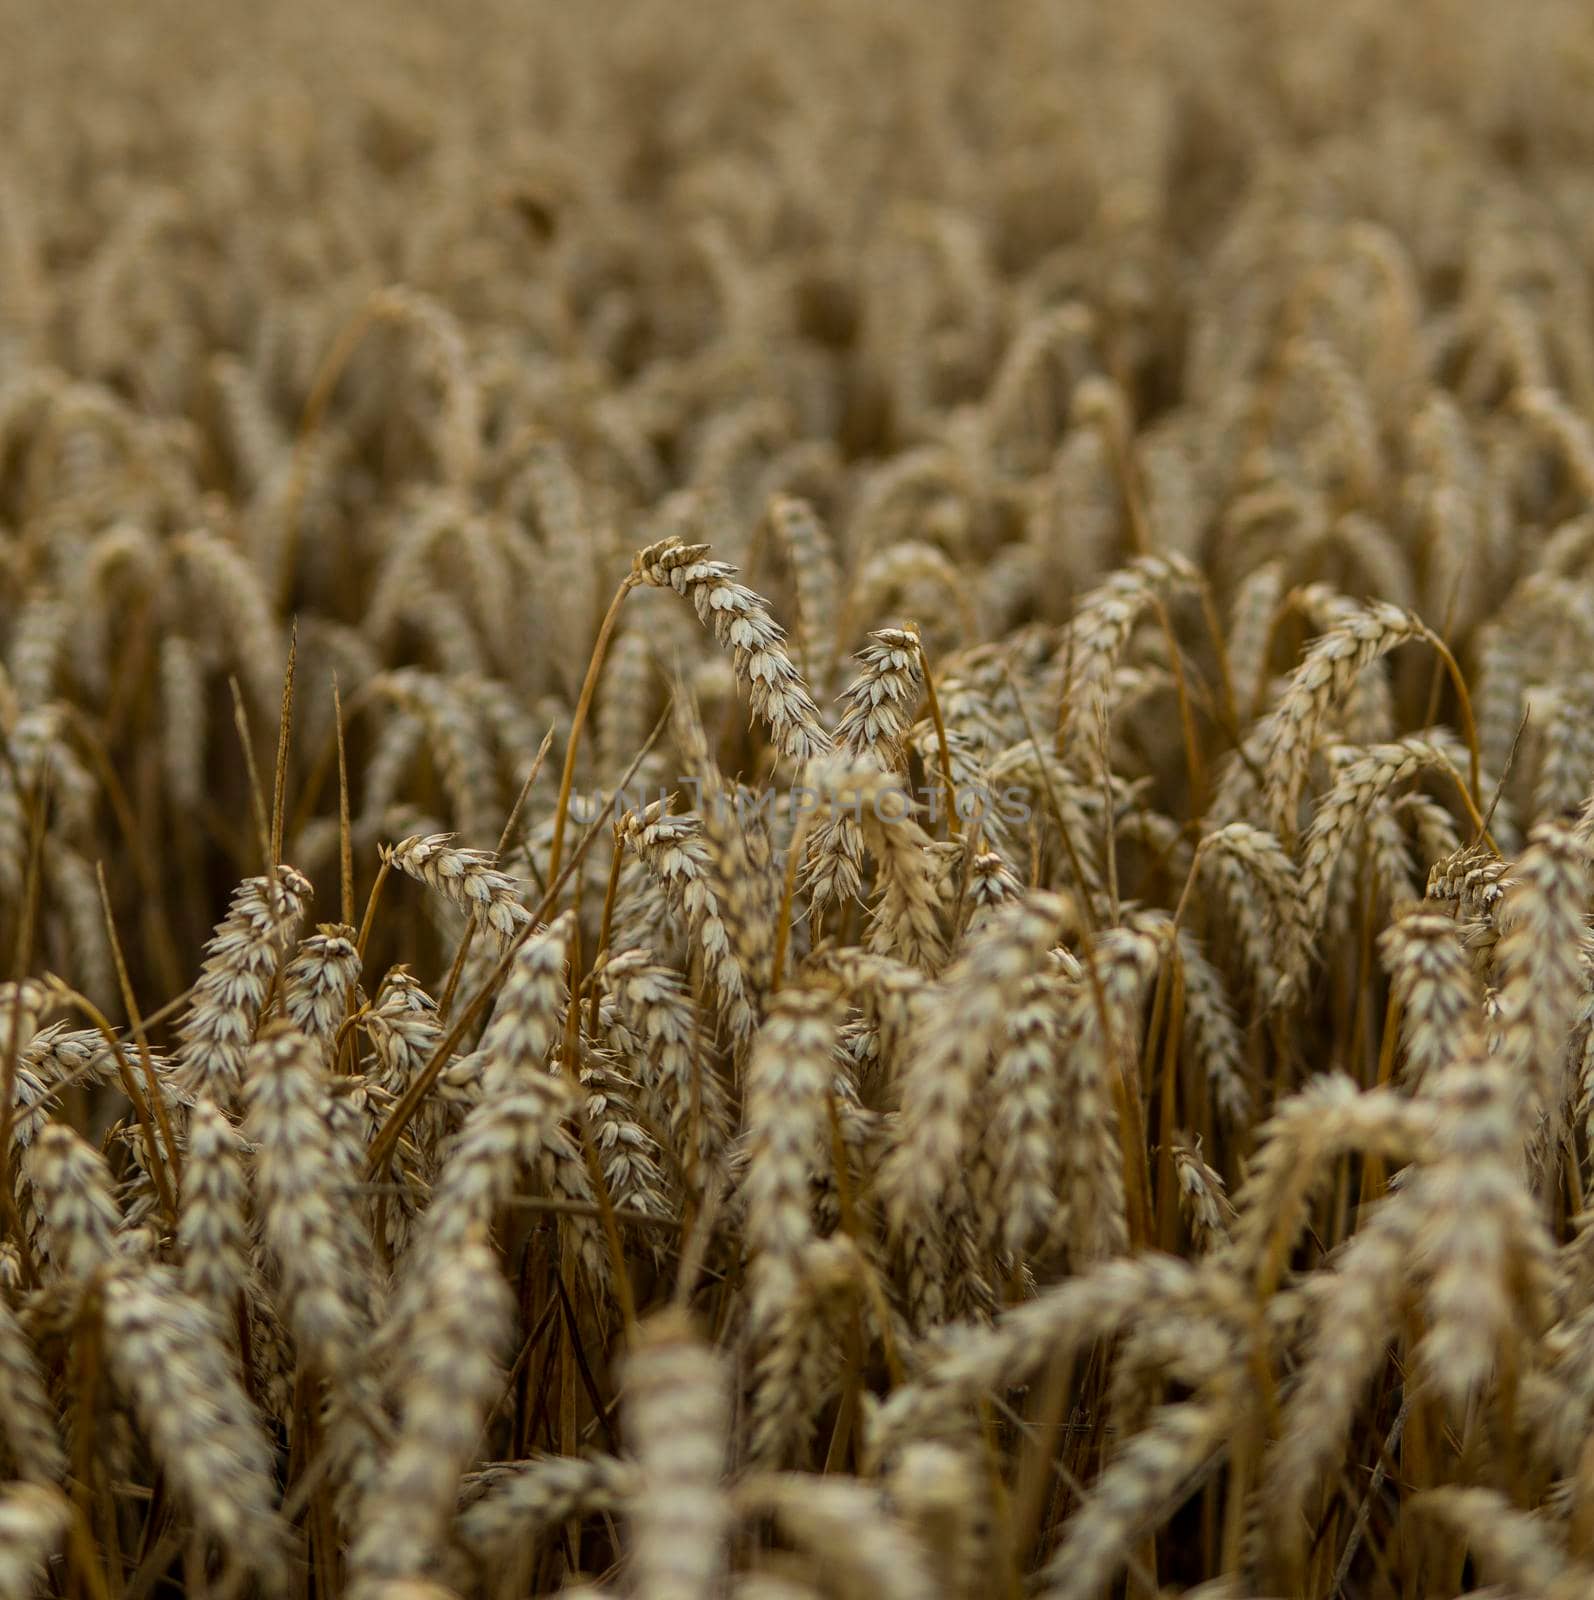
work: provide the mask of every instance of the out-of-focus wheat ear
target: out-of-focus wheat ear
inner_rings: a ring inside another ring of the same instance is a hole
[[[599,770],[608,773],[624,772],[630,759],[645,743],[659,706],[654,667],[654,646],[641,622],[634,620],[620,626],[610,644],[606,665],[597,691],[596,714]]]
[[[1400,1039],[1405,1054],[1400,1079],[1419,1093],[1482,1026],[1481,994],[1454,920],[1417,902],[1397,908],[1394,922],[1380,935],[1379,947],[1400,1012]]]
[[[264,1237],[274,1256],[284,1309],[302,1356],[333,1385],[361,1370],[371,1332],[375,1261],[356,1192],[363,1175],[357,1157],[334,1130],[329,1080],[320,1064],[320,1051],[311,1040],[285,1022],[269,1025],[250,1052],[246,1131],[255,1147],[254,1176]]]
[[[381,1364],[396,1361],[406,1347],[416,1321],[424,1315],[430,1298],[429,1274],[434,1264],[446,1258],[478,1231],[490,1227],[526,1171],[544,1171],[551,1163],[586,1174],[581,1152],[561,1125],[573,1108],[574,1087],[568,1079],[548,1074],[528,1076],[513,1093],[476,1103],[448,1148],[429,1205],[417,1224],[373,1352]]]
[[[1150,1318],[1175,1312],[1199,1295],[1202,1281],[1196,1268],[1178,1258],[1149,1252],[1099,1263],[1023,1304],[1005,1309],[989,1327],[961,1326],[940,1331],[924,1353],[922,1370],[871,1412],[867,1434],[867,1456],[878,1466],[913,1440],[936,1437],[950,1412],[1023,1382],[1051,1358],[1063,1356],[1098,1338],[1109,1337],[1133,1318]]]
[[[1242,726],[1257,712],[1267,679],[1267,668],[1275,618],[1283,595],[1284,569],[1281,561],[1267,561],[1249,571],[1235,590],[1229,613],[1226,646],[1235,703]]]
[[[1189,930],[1181,926],[1177,932],[1177,958],[1181,966],[1183,987],[1183,1040],[1193,1065],[1199,1069],[1222,1124],[1229,1128],[1243,1127],[1250,1121],[1251,1091],[1245,1076],[1243,1041],[1223,976],[1207,958],[1202,945]]]
[[[730,1377],[724,1357],[700,1340],[687,1316],[673,1309],[656,1314],[641,1325],[624,1363],[622,1418],[627,1438],[638,1462],[640,1479],[629,1517],[634,1584],[650,1600],[711,1600],[724,1581],[732,1509],[724,1482],[731,1417]]]
[[[345,1016],[351,992],[360,974],[360,960],[353,927],[336,924],[321,924],[314,933],[302,939],[293,957],[285,964],[282,977],[282,1009],[289,1022],[324,1051],[330,1047]]]
[[[861,799],[867,804],[861,819],[862,833],[877,862],[877,898],[871,909],[867,939],[870,950],[893,955],[926,973],[938,972],[946,960],[946,936],[942,925],[940,879],[933,857],[933,842],[912,815],[912,804],[897,779],[853,769],[850,773],[820,778],[821,792],[842,805]]]
[[[71,609],[47,589],[36,589],[18,606],[9,642],[8,663],[13,693],[22,710],[35,710],[55,699],[56,678],[64,665],[71,624]]]
[[[521,900],[524,884],[497,869],[494,852],[452,847],[453,834],[414,835],[384,850],[384,858],[408,876],[424,884],[466,914],[474,912],[502,950],[532,920]]]
[[[859,1010],[863,1027],[873,1040],[861,1060],[867,1062],[866,1078],[890,1083],[898,1077],[901,1060],[925,1013],[935,1002],[939,990],[922,973],[900,961],[852,947],[819,951],[805,964],[804,977],[811,985],[822,983]]]
[[[1249,1336],[1244,1330],[1249,1312],[1235,1316],[1236,1287],[1232,1280],[1210,1278],[1204,1303],[1187,1305],[1153,1322],[1138,1323],[1122,1335],[1114,1350],[1106,1399],[1118,1439],[1125,1439],[1144,1427],[1155,1405],[1164,1400],[1168,1383],[1179,1383],[1195,1391],[1220,1379],[1233,1364],[1237,1347]]]
[[[983,402],[978,424],[980,436],[997,461],[1036,470],[1043,466],[1056,434],[1062,430],[1075,389],[1097,366],[1098,321],[1094,313],[1080,301],[1070,300],[1025,312],[1002,353]]]
[[[0,1460],[8,1460],[13,1476],[35,1483],[59,1483],[67,1471],[67,1457],[62,1441],[55,1407],[50,1398],[44,1373],[27,1337],[9,1306],[0,1298],[0,1438],[5,1448]]]
[[[835,1003],[826,993],[788,989],[779,994],[753,1043],[745,1069],[745,1122],[750,1151],[741,1186],[749,1253],[747,1334],[753,1367],[749,1460],[764,1467],[781,1465],[811,1419],[810,1399],[796,1379],[803,1348],[801,1323],[807,1307],[802,1281],[802,1254],[814,1237],[811,1192],[812,1173],[828,1164],[829,1122],[826,1108],[838,1019]]]
[[[1594,1590],[1594,1568],[1575,1560],[1562,1549],[1553,1524],[1542,1517],[1518,1508],[1504,1495],[1493,1489],[1456,1487],[1426,1491],[1409,1502],[1409,1510],[1437,1518],[1465,1542],[1484,1570],[1514,1592],[1550,1600],[1573,1600]]]
[[[828,693],[834,671],[838,643],[837,632],[841,611],[839,574],[828,534],[810,501],[778,493],[771,500],[768,512],[770,525],[781,540],[790,559],[797,594],[799,652],[806,678],[820,697]]]
[[[770,1515],[822,1578],[844,1595],[877,1595],[883,1600],[923,1600],[926,1596],[956,1594],[932,1566],[929,1551],[904,1527],[877,1486],[834,1474],[755,1473],[738,1482],[735,1492],[736,1510],[744,1516]]]
[[[493,820],[499,809],[499,788],[487,724],[486,695],[467,693],[467,685],[477,682],[475,662],[453,661],[446,676],[408,667],[386,671],[368,683],[367,693],[383,695],[418,720],[453,822],[470,838],[488,835],[497,826]],[[451,610],[440,602],[447,597],[428,592],[421,607],[436,628]],[[449,648],[452,655],[475,650],[475,635],[461,616],[456,624],[464,643]]]
[[[1063,1062],[1063,1099],[1072,1108],[1063,1148],[1068,1250],[1077,1262],[1121,1254],[1130,1244],[1130,1191],[1127,1187],[1120,1105],[1132,1106],[1129,1096],[1138,1096],[1139,1058],[1144,1003],[1161,965],[1163,941],[1159,933],[1126,927],[1108,929],[1095,940],[1086,980],[1070,986],[1066,1024],[1073,1043]]]
[[[444,480],[451,486],[466,490],[475,481],[481,452],[482,402],[480,388],[471,370],[470,353],[464,330],[455,316],[434,298],[407,286],[387,286],[371,299],[371,316],[400,324],[413,333],[442,390],[441,414],[430,432]]]
[[[30,978],[0,982],[0,1055],[9,1056],[14,1050],[21,1051],[38,1031],[40,1022],[52,1006],[51,996],[42,981]]]
[[[98,1006],[115,1009],[118,998],[118,984],[94,867],[78,851],[53,843],[43,860],[43,902],[51,908],[46,918],[47,932],[54,932],[64,947],[72,950],[76,987]]]
[[[533,520],[542,539],[536,548],[536,577],[549,580],[549,594],[560,596],[558,603],[549,605],[547,619],[556,643],[555,668],[572,701],[580,688],[582,665],[592,654],[595,621],[603,600],[597,589],[602,579],[593,559],[595,526],[582,481],[564,443],[548,429],[532,427],[519,442],[525,458],[517,477],[517,487],[523,484]]]
[[[28,1150],[23,1163],[42,1222],[42,1240],[46,1259],[56,1275],[79,1285],[115,1260],[120,1250],[118,1234],[123,1218],[115,1199],[110,1171],[102,1155],[65,1125],[54,1122],[43,1129]]]
[[[282,468],[291,446],[280,418],[276,415],[258,369],[230,354],[214,355],[207,365],[207,374],[219,399],[229,453],[242,479],[252,489],[257,488]]]
[[[1065,1033],[1063,997],[1054,978],[1038,975],[1028,978],[1006,1021],[1006,1039],[990,1082],[994,1105],[986,1131],[989,1158],[995,1168],[995,1191],[992,1197],[1002,1248],[1019,1258],[1037,1250],[1057,1225],[1061,1201],[1057,1181],[1061,1156],[1058,1133],[1061,1100],[1060,1061]]]
[[[1233,1263],[1242,1280],[1269,1294],[1276,1285],[1313,1201],[1331,1175],[1334,1161],[1344,1153],[1376,1154],[1391,1162],[1403,1162],[1415,1156],[1431,1156],[1436,1145],[1438,1119],[1431,1105],[1412,1102],[1385,1088],[1363,1090],[1345,1074],[1324,1074],[1279,1104],[1259,1134],[1260,1147],[1237,1197]]]
[[[1539,822],[1571,824],[1581,811],[1594,776],[1594,682],[1588,672],[1579,673],[1555,693],[1543,724],[1543,748],[1534,791],[1533,816]]]
[[[1046,1600],[1089,1600],[1105,1591],[1130,1555],[1135,1542],[1171,1515],[1194,1474],[1211,1458],[1225,1450],[1239,1410],[1227,1387],[1219,1383],[1188,1401],[1158,1408],[1147,1427],[1129,1439],[1098,1476],[1082,1503],[1065,1525],[1062,1541],[1042,1572],[1038,1593]]]
[[[1351,502],[1365,507],[1375,504],[1383,471],[1379,424],[1363,381],[1333,342],[1320,337],[1298,336],[1287,341],[1280,356],[1286,382],[1298,382],[1312,397],[1313,406],[1320,411],[1328,439],[1314,433],[1310,449],[1333,459],[1328,469]]]
[[[1417,1241],[1421,1217],[1409,1194],[1388,1199],[1345,1245],[1333,1262],[1331,1279],[1318,1302],[1317,1321],[1306,1346],[1297,1383],[1285,1401],[1279,1436],[1264,1457],[1257,1495],[1257,1512],[1283,1574],[1299,1574],[1309,1531],[1310,1498],[1340,1462],[1357,1409],[1385,1360],[1389,1339],[1398,1325],[1403,1288]]]
[[[999,908],[1017,899],[1022,894],[1022,886],[1002,856],[994,851],[982,851],[974,856],[968,867],[968,879],[964,902],[964,925],[961,932],[965,938],[981,930]]]
[[[1535,828],[1528,849],[1515,865],[1499,914],[1501,935],[1493,956],[1498,995],[1498,1056],[1521,1078],[1530,1095],[1531,1113],[1547,1119],[1541,1135],[1546,1149],[1557,1153],[1570,1087],[1566,1070],[1567,1042],[1576,1018],[1584,987],[1581,953],[1589,897],[1590,861],[1571,831],[1554,823]]]
[[[1396,800],[1391,807],[1392,812],[1413,832],[1419,875],[1425,885],[1428,872],[1434,863],[1451,856],[1461,849],[1461,838],[1454,819],[1446,807],[1421,791],[1413,791]],[[1392,912],[1399,902],[1391,902]]]
[[[1495,617],[1481,624],[1473,651],[1477,689],[1475,694],[1481,747],[1486,769],[1497,773],[1505,770],[1521,723],[1530,670],[1531,659],[1524,634],[1502,617]]]
[[[692,601],[701,622],[712,630],[721,647],[730,652],[738,679],[747,686],[752,709],[768,726],[777,751],[800,764],[831,749],[831,742],[820,721],[817,707],[786,650],[783,631],[771,618],[766,600],[734,580],[735,567],[708,558],[708,545],[686,545],[673,536],[636,553],[633,568],[647,585],[671,589]]]
[[[1299,892],[1309,936],[1316,937],[1327,913],[1331,877],[1341,857],[1365,826],[1378,803],[1394,788],[1423,772],[1436,770],[1449,774],[1459,784],[1461,779],[1440,745],[1417,737],[1370,747],[1344,764],[1332,787],[1318,805],[1301,846]]]
[[[169,541],[166,548],[179,564],[178,570],[191,599],[190,616],[209,619],[211,633],[234,663],[249,692],[251,711],[274,721],[279,707],[286,648],[266,586],[242,554],[228,541],[202,529]]]
[[[40,1592],[45,1564],[61,1543],[72,1518],[71,1504],[58,1489],[39,1483],[0,1484],[0,1600],[28,1600]]]
[[[279,866],[275,875],[246,879],[234,893],[227,917],[216,926],[192,995],[189,1012],[180,1027],[176,1062],[179,1084],[190,1094],[208,1093],[219,1105],[229,1105],[243,1085],[245,1053],[254,1036],[261,1010],[312,890],[309,881],[291,867]]]
[[[1429,1277],[1424,1291],[1428,1322],[1418,1353],[1424,1372],[1457,1418],[1482,1393],[1502,1361],[1510,1362],[1521,1340],[1538,1335],[1547,1320],[1553,1279],[1552,1241],[1530,1189],[1524,1161],[1527,1127],[1523,1108],[1530,1089],[1500,1055],[1490,1055],[1477,1035],[1464,1039],[1459,1056],[1433,1077],[1424,1098],[1439,1114],[1440,1156],[1413,1178],[1413,1194],[1425,1213],[1419,1248]]]
[[[708,848],[706,879],[714,894],[739,968],[746,975],[756,1010],[760,1012],[771,983],[775,932],[782,895],[782,877],[775,863],[767,824],[758,814],[759,797],[740,787],[705,802],[703,836]]]
[[[1354,611],[1311,644],[1270,717],[1264,765],[1265,801],[1272,829],[1284,839],[1293,838],[1297,829],[1299,801],[1322,723],[1331,710],[1345,699],[1360,673],[1399,645],[1429,635],[1419,619],[1398,607],[1374,601]]]
[[[481,1574],[520,1563],[540,1536],[564,1522],[587,1515],[624,1513],[636,1492],[641,1477],[635,1462],[613,1456],[574,1457],[534,1454],[523,1460],[487,1467],[467,1477],[464,1503],[457,1518],[455,1538]]]
[[[1570,406],[1551,388],[1539,386],[1517,388],[1512,398],[1514,406],[1559,457],[1569,478],[1584,499],[1594,499],[1594,433],[1586,419]]]
[[[1181,1135],[1176,1136],[1173,1155],[1180,1210],[1193,1243],[1198,1253],[1207,1254],[1229,1242],[1236,1210],[1228,1197],[1223,1177],[1202,1159],[1198,1144]]]
[[[902,1081],[901,1133],[898,1143],[881,1170],[880,1187],[893,1227],[901,1230],[913,1219],[932,1220],[946,1195],[955,1189],[970,1136],[975,1102],[987,1078],[990,1054],[1003,1041],[1009,1016],[1063,924],[1066,909],[1058,897],[1034,891],[998,914],[945,975],[945,1011],[927,1014],[909,1052]],[[958,1019],[955,1027],[945,1025],[947,1016]]]
[[[795,1554],[779,1553],[765,1558],[767,1563],[753,1570],[740,1571],[732,1575],[728,1592],[732,1600],[817,1600],[829,1593],[813,1563]]]
[[[412,1577],[388,1578],[355,1576],[348,1585],[346,1592],[350,1600],[459,1600],[455,1592],[443,1583],[426,1578]],[[563,1585],[558,1593],[570,1592]]]
[[[159,678],[161,749],[164,779],[179,817],[194,817],[203,799],[206,755],[205,682],[199,654],[190,640],[174,633],[160,641]]]
[[[569,1081],[549,1074],[541,1079],[528,1079],[511,1095],[482,1102],[473,1107],[455,1140],[449,1145],[430,1205],[422,1219],[413,1249],[418,1271],[431,1253],[450,1251],[468,1236],[474,1227],[488,1225],[511,1194],[521,1171],[537,1163],[549,1138],[563,1138],[560,1123],[571,1110],[573,1087]]]
[[[427,1303],[414,1319],[393,1382],[401,1413],[396,1442],[384,1461],[379,1482],[363,1507],[348,1559],[355,1579],[422,1576],[441,1550],[456,1506],[460,1476],[469,1466],[489,1410],[502,1391],[501,1363],[514,1315],[514,1300],[483,1230],[476,1230],[445,1257],[427,1265]]]
[[[935,1441],[917,1442],[902,1451],[885,1480],[890,1503],[930,1560],[931,1570],[938,1575],[941,1592],[951,1600],[971,1600],[985,1592],[994,1563],[1004,1558],[992,1548],[991,1487],[988,1471],[976,1452],[981,1449],[977,1436],[957,1445]]]
[[[245,1141],[225,1114],[209,1099],[201,1096],[190,1112],[187,1153],[183,1164],[177,1235],[183,1289],[212,1311],[226,1327],[235,1322],[239,1299],[251,1275],[248,1184],[244,1166]]]
[[[1056,663],[1061,693],[1058,738],[1062,741],[1089,743],[1095,739],[1097,725],[1111,716],[1115,669],[1134,629],[1147,612],[1164,599],[1199,584],[1198,571],[1184,558],[1173,555],[1143,555],[1110,576],[1081,601],[1058,652]]]
[[[168,1484],[200,1530],[274,1593],[285,1579],[286,1530],[276,1514],[273,1450],[234,1372],[230,1351],[215,1316],[184,1293],[173,1270],[162,1265],[128,1263],[106,1274],[101,1285],[105,1357],[117,1388],[126,1396]]]
[[[568,911],[524,940],[517,948],[475,1057],[481,1073],[480,1091],[489,1096],[516,1091],[526,1076],[547,1072],[550,1051],[560,1036],[567,999],[566,965],[573,915]]]

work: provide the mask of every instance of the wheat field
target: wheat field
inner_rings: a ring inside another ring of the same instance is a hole
[[[554,1594],[646,1600],[1397,1600],[1594,1595],[1594,640],[1594,19],[1583,0],[1113,0],[501,0],[41,7],[0,0],[0,1568],[0,1600],[510,1600]]]

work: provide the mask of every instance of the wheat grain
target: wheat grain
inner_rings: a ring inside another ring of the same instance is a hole
[[[183,1295],[170,1269],[152,1264],[112,1272],[102,1285],[106,1357],[117,1386],[126,1393],[170,1484],[200,1528],[273,1591],[284,1579],[286,1533],[275,1512],[270,1445],[233,1373],[221,1328],[208,1311]]]
[[[227,918],[215,928],[181,1033],[176,1065],[180,1082],[189,1093],[208,1093],[221,1104],[230,1104],[244,1084],[244,1059],[284,952],[312,890],[308,881],[290,867],[279,867],[274,876],[246,879],[234,893]]]
[[[384,859],[467,913],[476,913],[501,947],[508,944],[530,921],[529,914],[520,902],[520,886],[515,880],[497,869],[492,852],[450,846],[451,833],[410,837],[384,850]]]

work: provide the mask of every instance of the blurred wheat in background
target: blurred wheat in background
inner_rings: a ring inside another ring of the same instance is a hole
[[[730,0],[33,7],[2,0],[0,153],[0,1600],[413,1600],[628,1595],[644,1600],[1050,1600],[1594,1594],[1594,940],[1594,20],[1582,0],[1113,0]]]

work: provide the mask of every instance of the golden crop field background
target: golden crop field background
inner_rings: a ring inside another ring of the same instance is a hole
[[[0,1600],[511,1600],[555,1594],[665,1600],[1330,1600],[1594,1594],[1594,941],[1594,16],[1583,3],[894,0],[31,6],[3,0],[0,58]]]

